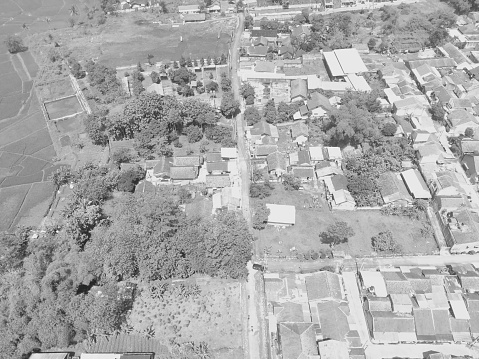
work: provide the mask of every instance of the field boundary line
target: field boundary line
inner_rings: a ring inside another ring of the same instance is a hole
[[[22,57],[17,53],[15,55],[19,60],[25,72],[26,73],[29,80],[30,81],[32,81],[32,78],[28,70],[28,69],[25,64]]]
[[[5,145],[1,147],[0,146],[0,151],[2,151],[2,147],[3,148],[11,144],[22,140],[25,139],[33,134],[34,134],[40,131],[45,129],[47,127],[45,126],[23,137],[16,140]],[[24,154],[22,153],[22,155],[26,155]]]
[[[83,93],[80,88],[76,78],[70,73],[69,75],[70,77],[71,83],[73,87],[76,92],[77,98],[79,101],[81,105],[86,111],[88,115],[92,114],[92,111]]]
[[[28,194],[31,190],[33,185],[33,183],[30,183],[30,186],[25,195],[17,212],[13,218],[11,223],[9,225],[8,229],[10,230],[13,225],[15,222],[16,218],[17,218],[19,213],[20,213],[23,206],[25,202],[26,198]],[[7,187],[7,188],[14,187],[16,186],[9,186],[11,187]],[[19,186],[18,184],[17,186]]]

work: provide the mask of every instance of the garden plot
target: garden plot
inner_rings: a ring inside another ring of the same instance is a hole
[[[83,112],[83,108],[75,94],[72,96],[49,102],[45,102],[45,106],[48,116],[50,120],[57,120],[73,116],[82,112]]]
[[[217,280],[208,280],[209,283],[202,285],[188,285],[178,284],[166,286],[159,284],[153,284],[143,289],[140,296],[136,299],[128,321],[135,331],[142,332],[149,331],[155,337],[165,342],[174,341],[181,343],[188,342],[206,342],[211,350],[220,350],[242,351],[242,325],[240,284],[236,282],[229,282]]]

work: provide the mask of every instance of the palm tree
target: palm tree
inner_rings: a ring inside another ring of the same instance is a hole
[[[78,11],[76,7],[73,5],[72,5],[69,10],[70,10],[70,15],[71,17],[77,15],[78,15]]]

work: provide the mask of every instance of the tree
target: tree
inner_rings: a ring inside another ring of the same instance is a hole
[[[149,64],[152,65],[154,64],[152,60],[154,57],[155,56],[151,54],[147,54],[147,59]]]
[[[62,166],[54,172],[49,176],[49,179],[55,186],[58,189],[62,186],[69,183],[72,179],[73,178],[73,174],[69,166]]]
[[[218,126],[213,126],[207,127],[205,131],[205,135],[207,139],[212,141],[215,143],[222,143],[227,139],[231,139],[233,133],[231,128],[229,127],[217,125]]]
[[[71,18],[72,17],[76,15],[78,15],[78,11],[76,7],[73,5],[72,5],[69,10]]]
[[[197,99],[189,99],[184,101],[181,109],[181,116],[183,119],[183,124],[185,125],[194,124],[201,127],[205,127],[208,125],[215,125],[217,121],[215,109],[209,104]]]
[[[221,75],[220,85],[223,92],[230,92],[232,87],[231,79],[227,77],[227,74],[223,72]]]
[[[240,88],[240,92],[241,96],[245,99],[246,105],[250,105],[254,104],[255,95],[255,91],[253,87],[248,83],[246,83]]]
[[[253,210],[252,224],[254,229],[260,230],[264,229],[266,226],[268,218],[270,211],[268,207],[262,202],[259,202],[254,205]]]
[[[382,132],[384,136],[394,136],[397,130],[397,126],[395,123],[389,122],[385,124],[384,125],[381,131]]]
[[[251,198],[256,198],[263,199],[270,196],[272,191],[272,187],[270,184],[252,183],[250,186],[250,191],[249,193]]]
[[[118,190],[125,192],[134,192],[136,186],[140,180],[144,179],[145,173],[142,168],[138,166],[137,168],[126,170],[128,171],[123,171],[120,175],[118,179]]]
[[[277,122],[277,113],[274,99],[270,99],[265,105],[263,109],[263,117],[266,122],[274,124]]]
[[[104,218],[101,207],[97,205],[88,205],[86,206],[78,206],[66,216],[66,232],[70,237],[79,247],[82,251],[87,242],[90,240],[91,232]]]
[[[238,111],[240,106],[239,102],[235,99],[232,93],[224,93],[222,99],[221,103],[220,108],[224,116],[228,117],[229,118],[233,117],[237,111]]]
[[[127,163],[132,160],[132,155],[129,149],[127,148],[117,148],[113,153],[111,157],[111,162],[119,164],[123,163]]]
[[[282,176],[282,182],[285,189],[289,191],[297,190],[301,187],[301,182],[299,178],[295,177],[292,173],[287,173]]]
[[[160,82],[160,78],[157,72],[153,71],[152,71],[150,75],[150,77],[153,83],[158,83]]]
[[[185,134],[187,135],[189,144],[190,143],[195,143],[199,141],[203,138],[203,133],[200,127],[199,126],[191,125],[187,127],[186,126]]]
[[[5,41],[5,45],[6,45],[8,51],[13,54],[20,52],[26,51],[27,49],[24,45],[22,40],[19,36],[13,35],[8,35]]]
[[[255,107],[249,107],[245,109],[244,116],[248,126],[249,126],[253,125],[261,120],[261,116],[257,108]]]
[[[354,231],[346,222],[342,221],[336,221],[335,223],[331,224],[327,227],[325,231],[320,234],[321,240],[324,243],[330,244],[332,246],[347,242],[349,238],[355,235]]]
[[[398,253],[402,251],[400,246],[393,237],[391,230],[386,230],[371,238],[371,243],[373,248],[376,252],[389,253]]]
[[[372,37],[373,38],[370,38],[367,44],[369,49],[372,50],[374,49],[377,43],[377,42],[376,38]]]
[[[137,64],[137,66],[136,71],[141,73],[141,72],[145,71],[144,70],[142,66],[140,60]]]
[[[449,38],[449,34],[446,28],[437,28],[430,34],[429,39],[429,43],[431,47],[435,47],[440,46],[447,42]]]
[[[179,69],[172,71],[170,75],[171,81],[182,86],[188,84],[192,81],[196,79],[196,74],[195,74],[184,67],[179,68]]]
[[[244,23],[244,28],[247,29],[251,29],[253,27],[254,19],[250,14],[249,14],[245,16]]]
[[[445,125],[446,124],[445,115],[446,114],[444,109],[441,103],[435,103],[431,105],[430,111],[432,119],[437,122],[443,125]]]
[[[208,94],[209,93],[213,91],[218,91],[219,86],[218,85],[215,81],[210,81],[205,87],[205,88]]]
[[[465,132],[465,136],[471,138],[475,137],[474,136],[474,132],[473,128],[467,127],[469,128],[466,128]]]

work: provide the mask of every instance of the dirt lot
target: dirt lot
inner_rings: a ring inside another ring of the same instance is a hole
[[[242,323],[240,283],[228,281],[207,279],[205,280],[196,280],[199,287],[199,294],[188,296],[182,295],[176,290],[169,289],[159,297],[152,295],[148,287],[143,288],[141,295],[135,301],[128,322],[136,331],[144,333],[148,328],[152,328],[154,332],[154,337],[168,344],[170,338],[180,343],[193,341],[197,343],[201,341],[208,343],[209,348],[214,352],[221,352],[221,358],[242,358]],[[194,284],[195,279],[184,281],[185,285]],[[180,284],[175,281],[175,286]]]
[[[384,216],[377,211],[362,210],[350,211],[339,211],[331,212],[325,203],[321,200],[321,208],[308,208],[311,201],[311,195],[303,191],[295,192],[285,191],[280,184],[276,184],[276,188],[271,197],[265,199],[265,203],[296,205],[296,225],[285,229],[279,229],[269,226],[264,230],[255,232],[259,240],[258,247],[261,251],[267,247],[272,255],[284,255],[289,256],[291,253],[290,249],[295,247],[299,252],[303,253],[311,249],[317,252],[328,249],[329,245],[321,243],[319,235],[330,224],[337,220],[345,221],[354,229],[355,235],[346,243],[335,247],[336,250],[342,250],[353,256],[371,255],[373,251],[371,245],[371,237],[386,229],[391,230],[395,239],[401,244],[404,253],[412,254],[425,253],[432,253],[438,249],[432,234],[422,237],[421,230],[424,226],[423,222],[410,220],[404,217]]]

